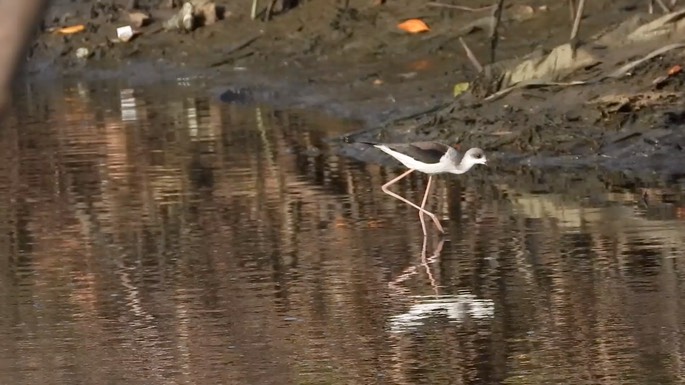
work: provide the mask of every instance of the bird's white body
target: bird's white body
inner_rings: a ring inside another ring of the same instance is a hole
[[[400,152],[394,150],[383,144],[378,144],[374,146],[390,155],[402,163],[405,167],[419,171],[428,174],[449,173],[458,174],[462,174],[468,171],[476,164],[485,164],[485,158],[477,159],[470,157],[468,151],[462,159],[456,149],[449,147],[445,153],[437,163],[425,163],[417,160],[412,157]]]

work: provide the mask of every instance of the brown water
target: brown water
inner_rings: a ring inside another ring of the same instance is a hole
[[[596,188],[577,200],[563,194],[531,193],[505,181],[495,167],[478,169],[463,177],[440,177],[429,207],[438,213],[450,234],[441,241],[433,236],[424,243],[416,212],[380,192],[381,183],[402,171],[348,161],[328,153],[325,139],[355,129],[354,125],[309,113],[222,104],[197,88],[172,86],[126,89],[114,83],[30,88],[24,91],[0,136],[0,210],[3,220],[0,242],[0,384],[422,384],[683,383],[685,379],[685,282],[681,259],[685,238],[685,212],[679,186],[662,186],[619,193]],[[419,174],[396,186],[402,194],[419,199],[425,180]],[[642,204],[642,194],[648,193],[649,207]]]

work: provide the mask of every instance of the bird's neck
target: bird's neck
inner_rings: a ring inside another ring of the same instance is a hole
[[[472,164],[473,163],[461,161],[455,168],[452,172],[452,173],[457,174],[461,174],[465,173],[470,170],[470,168],[474,165]]]

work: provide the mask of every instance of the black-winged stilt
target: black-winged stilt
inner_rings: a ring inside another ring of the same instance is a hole
[[[441,233],[445,232],[435,214],[424,209],[432,183],[433,174],[445,173],[462,174],[468,172],[474,165],[487,163],[485,152],[479,148],[471,148],[462,155],[454,148],[443,143],[432,141],[424,142],[402,143],[379,143],[361,142],[375,147],[390,155],[410,169],[382,186],[382,191],[410,205],[418,210],[424,234],[424,237],[427,233],[423,214],[428,215]],[[416,170],[428,174],[429,176],[421,207],[389,190],[389,187]]]

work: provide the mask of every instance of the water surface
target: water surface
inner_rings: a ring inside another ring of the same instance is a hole
[[[685,370],[682,253],[685,237],[682,184],[646,186],[619,190],[599,183],[595,174],[580,179],[530,170],[477,169],[462,177],[440,177],[429,204],[448,230],[448,236],[423,238],[416,212],[381,192],[380,185],[403,170],[357,163],[329,152],[326,139],[357,129],[357,125],[305,111],[276,111],[267,107],[224,104],[197,87],[169,85],[131,89],[115,82],[25,88],[0,136],[0,212],[3,217],[0,244],[0,383],[25,384],[418,384],[683,383]],[[415,174],[395,187],[403,195],[419,201],[426,179]],[[551,179],[567,181],[565,192],[546,187]]]

